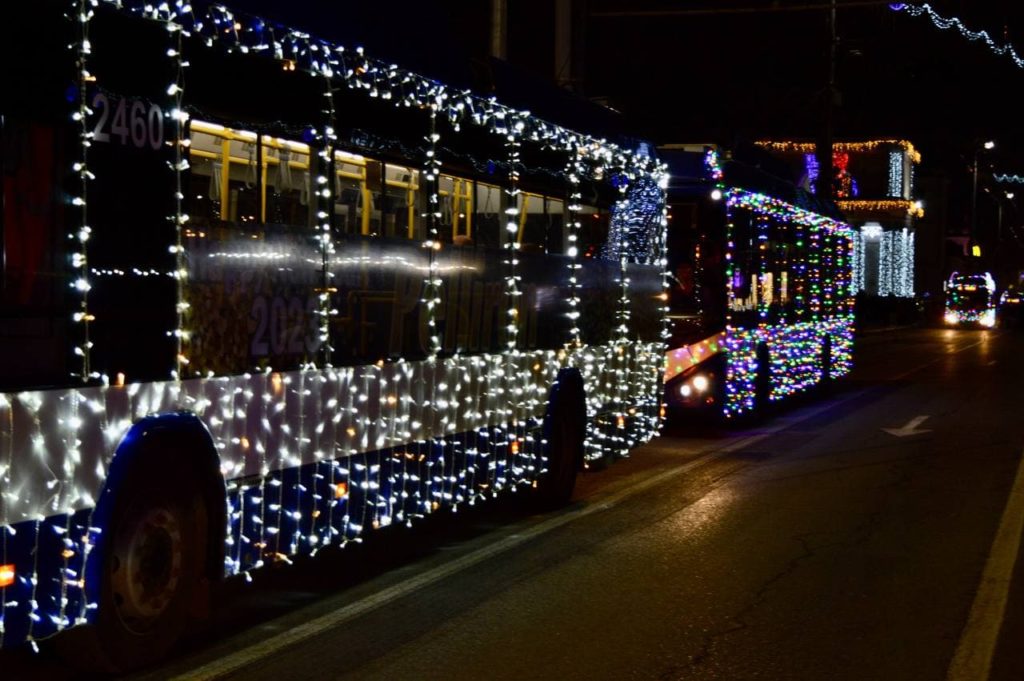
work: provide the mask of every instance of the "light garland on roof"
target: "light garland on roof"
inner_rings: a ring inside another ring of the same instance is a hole
[[[352,51],[301,32],[232,11],[222,6],[210,6],[203,15],[197,15],[189,3],[178,0],[172,6],[165,3],[156,8],[143,0],[90,0],[93,5],[100,1],[124,11],[160,21],[173,21],[182,27],[183,34],[199,36],[209,47],[216,45],[229,52],[250,53],[292,63],[297,68],[341,80],[350,88],[364,91],[368,96],[392,102],[395,106],[426,108],[438,97],[443,101],[438,113],[446,117],[457,131],[461,122],[469,122],[499,134],[505,120],[517,116],[523,127],[518,131],[521,139],[540,143],[548,148],[566,151],[572,148],[584,150],[586,157],[600,166],[615,162],[634,172],[652,173],[661,165],[643,151],[624,149],[613,143],[567,129],[498,103],[493,97],[483,98],[464,90],[457,90],[394,65],[367,57],[360,47]]]
[[[1012,174],[993,174],[993,177],[996,182],[1019,184],[1024,184],[1024,176]]]
[[[909,200],[887,199],[878,200],[860,199],[842,199],[835,202],[843,212],[872,211],[904,211],[910,216],[919,218],[924,216],[924,207],[920,200]]]
[[[937,28],[944,30],[954,28],[964,37],[973,42],[982,41],[994,53],[1000,56],[1008,56],[1017,68],[1024,68],[1024,61],[1009,42],[1001,45],[995,42],[985,30],[973,31],[967,28],[959,18],[945,18],[938,14],[929,4],[917,5],[909,3],[890,3],[890,8],[896,12],[905,12],[913,17],[927,16]]]
[[[894,139],[879,139],[856,142],[833,142],[833,152],[869,152],[893,146],[900,147],[914,163],[920,163],[921,155],[914,147],[912,143],[906,140]],[[760,140],[754,143],[771,151],[783,152],[816,153],[816,144],[812,142]]]

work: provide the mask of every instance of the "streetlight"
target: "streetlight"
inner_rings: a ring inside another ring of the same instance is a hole
[[[973,243],[976,235],[977,209],[977,188],[978,166],[978,156],[980,149],[977,143],[974,148],[972,175],[972,193],[971,214],[970,237],[970,242]],[[982,146],[986,150],[992,150],[995,146],[995,142],[990,140],[984,142]]]

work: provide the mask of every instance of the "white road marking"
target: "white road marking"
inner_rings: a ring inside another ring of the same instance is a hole
[[[897,437],[903,437],[932,432],[928,429],[916,429],[919,425],[930,417],[926,415],[921,415],[913,418],[905,425],[899,428],[882,428],[883,431]]]
[[[668,470],[622,489],[585,507],[555,516],[524,531],[509,535],[487,546],[322,616],[278,633],[271,638],[244,648],[175,677],[169,681],[211,681],[224,678],[261,660],[280,653],[284,649],[320,635],[328,630],[509,550],[571,522],[611,508],[626,499],[688,472],[699,466],[756,443],[787,428],[815,417],[844,403],[862,396],[869,389],[861,389],[795,417],[778,419],[777,423],[754,435],[739,438],[723,446],[702,454],[682,466]],[[907,371],[895,378],[898,380],[938,362],[940,358]],[[980,344],[979,341],[954,350],[958,353]]]
[[[795,417],[778,419],[777,423],[753,435],[737,438],[725,445],[699,455],[685,464],[659,473],[620,490],[604,498],[595,500],[587,506],[552,517],[530,528],[504,537],[486,546],[334,611],[297,626],[281,631],[270,638],[242,649],[178,676],[171,677],[170,681],[210,681],[220,679],[335,627],[525,543],[562,526],[596,513],[605,511],[627,499],[733,452],[754,444],[785,429],[815,417],[863,394],[866,390],[859,390]]]
[[[983,681],[989,678],[994,654],[1005,614],[1016,558],[1020,549],[1021,535],[1024,530],[1024,454],[1022,454],[1015,479],[982,575],[981,581],[955,653],[947,674],[947,681]]]

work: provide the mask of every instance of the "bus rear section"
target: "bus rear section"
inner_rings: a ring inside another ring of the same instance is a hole
[[[851,232],[835,205],[821,202],[786,179],[769,174],[746,159],[720,156],[718,148],[698,145],[670,145],[660,150],[670,168],[668,250],[670,340],[666,357],[665,400],[671,414],[696,414],[729,420],[767,407],[788,397],[847,374],[852,369],[853,319]]]

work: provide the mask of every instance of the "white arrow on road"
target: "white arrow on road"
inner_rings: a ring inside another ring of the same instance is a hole
[[[919,425],[930,417],[926,415],[924,416],[917,416],[911,419],[907,424],[900,428],[883,428],[882,430],[896,437],[903,437],[932,432],[928,429],[916,429]]]

